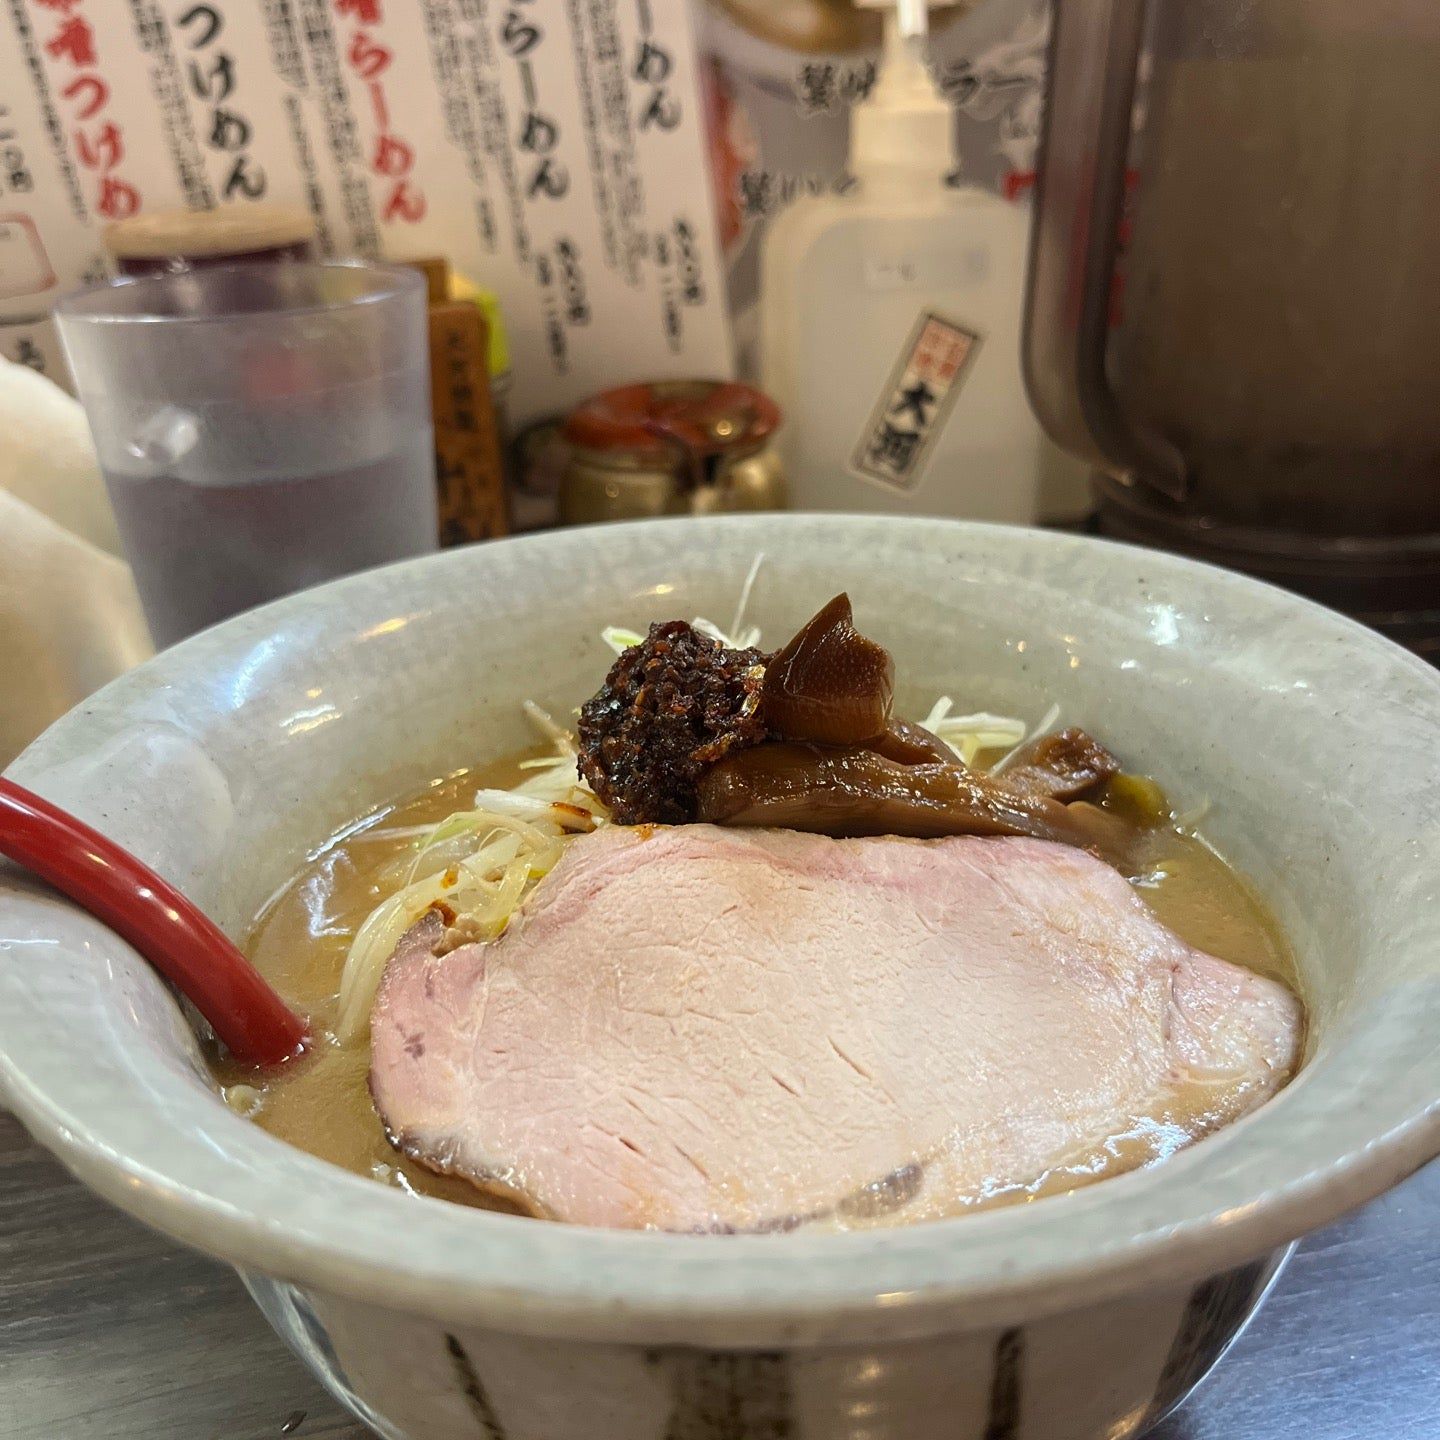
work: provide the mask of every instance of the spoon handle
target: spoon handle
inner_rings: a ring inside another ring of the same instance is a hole
[[[195,1005],[239,1063],[268,1067],[296,1056],[306,1043],[306,1027],[224,934],[182,894],[126,850],[24,787],[0,776],[0,852],[37,875],[120,935]]]

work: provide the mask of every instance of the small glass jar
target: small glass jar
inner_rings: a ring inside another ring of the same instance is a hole
[[[235,203],[208,210],[180,210],[151,212],[105,227],[102,241],[121,275],[135,277],[181,273],[201,267],[258,262],[310,261],[317,258],[315,221],[304,208],[256,203]]]
[[[782,417],[775,403],[753,387],[729,382],[681,381],[631,385],[600,393],[571,412],[561,431],[569,453],[560,486],[560,520],[566,524],[687,514],[726,513],[780,509],[787,503],[783,472],[777,452],[769,442]]]

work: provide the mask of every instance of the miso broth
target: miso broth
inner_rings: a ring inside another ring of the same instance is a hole
[[[354,931],[387,893],[377,880],[414,841],[376,837],[378,833],[438,822],[466,806],[477,787],[510,787],[525,776],[520,764],[538,751],[439,778],[421,792],[382,808],[320,849],[257,918],[246,948],[252,960],[286,1000],[309,1018],[317,1040],[311,1053],[263,1083],[226,1060],[216,1060],[214,1070],[232,1104],[274,1135],[342,1168],[409,1191],[493,1209],[515,1208],[460,1179],[444,1178],[400,1155],[390,1144],[370,1098],[368,1043],[342,1046],[332,1039],[340,975]],[[1281,932],[1250,884],[1199,837],[1160,825],[1147,835],[1131,882],[1158,918],[1193,946],[1298,990],[1292,957]],[[1193,1105],[1181,1103],[1159,1123],[1147,1122],[1023,1185],[1003,1187],[956,1203],[955,1210],[982,1204],[1021,1202],[1064,1191],[1162,1158],[1230,1117],[1207,1114],[1199,1097]]]

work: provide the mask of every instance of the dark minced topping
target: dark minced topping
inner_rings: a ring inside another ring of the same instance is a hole
[[[684,823],[695,819],[697,782],[709,767],[736,751],[770,738],[761,705],[767,656],[757,649],[731,650],[681,620],[651,625],[647,638],[618,657],[599,692],[581,708],[579,723],[579,772],[620,823]]]
[[[1087,848],[1125,869],[1138,831],[1155,822],[1149,815],[1129,818],[1087,802],[1087,796],[1111,796],[1120,765],[1108,751],[1080,729],[1070,729],[1029,742],[1000,773],[969,769],[934,734],[896,721],[891,713],[894,673],[890,655],[854,630],[849,598],[841,594],[824,607],[783,649],[769,656],[756,649],[732,650],[680,620],[653,625],[647,637],[618,657],[599,692],[581,709],[579,771],[621,825],[693,823],[789,828],[839,836],[1028,835]],[[1148,811],[1168,813],[1162,797]]]

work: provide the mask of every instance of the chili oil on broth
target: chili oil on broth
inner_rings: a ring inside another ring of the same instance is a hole
[[[391,1145],[370,1097],[368,1041],[342,1046],[331,1037],[338,1017],[338,988],[347,953],[357,928],[394,887],[382,888],[378,881],[402,855],[414,853],[413,840],[372,838],[372,832],[435,824],[470,805],[478,788],[510,788],[528,776],[521,763],[554,753],[542,747],[437,779],[423,791],[379,810],[319,850],[258,917],[246,947],[249,957],[289,1004],[308,1017],[318,1040],[310,1053],[259,1085],[253,1107],[236,1104],[270,1134],[347,1170],[411,1192],[507,1213],[522,1213],[522,1207],[459,1178],[441,1176],[402,1155]],[[1251,886],[1199,837],[1164,825],[1147,832],[1137,852],[1133,885],[1159,919],[1192,946],[1299,991],[1293,956],[1276,922]],[[1159,1160],[1234,1117],[1208,1110],[1205,1087],[1193,1086],[1158,1119],[1145,1120],[1023,1185],[998,1185],[940,1208],[906,1209],[907,1222],[999,1204],[1024,1203],[1070,1190]],[[257,1077],[226,1059],[214,1058],[211,1069],[234,1100],[249,1099]],[[845,1220],[848,1228],[887,1223],[884,1213]]]

